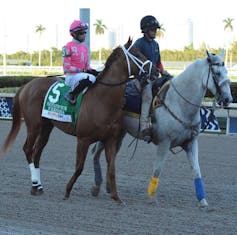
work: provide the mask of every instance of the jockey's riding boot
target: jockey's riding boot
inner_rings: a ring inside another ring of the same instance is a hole
[[[140,138],[144,140],[145,142],[150,143],[152,139],[152,127],[151,122],[149,116],[150,107],[152,102],[152,96],[151,85],[149,84],[143,88],[142,97],[141,115],[140,118]]]
[[[77,86],[76,86],[74,90],[65,94],[64,96],[67,101],[74,105],[76,102],[77,95],[81,93],[85,88],[92,84],[92,83],[88,78],[86,79],[81,80]]]
[[[76,101],[76,100],[73,94],[71,93],[73,92],[68,92],[64,94],[64,98],[71,104],[74,105]]]

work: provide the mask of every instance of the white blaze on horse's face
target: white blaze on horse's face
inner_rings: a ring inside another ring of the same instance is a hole
[[[219,55],[212,54],[207,51],[207,58],[209,66],[209,74],[207,80],[208,78],[208,87],[215,96],[219,105],[227,106],[231,103],[233,99],[231,94],[230,85],[230,81],[227,76],[227,70],[225,66],[224,65],[223,59],[224,55],[224,50],[222,50]]]

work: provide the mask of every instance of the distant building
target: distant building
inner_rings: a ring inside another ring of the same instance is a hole
[[[187,39],[187,46],[192,45],[193,45],[193,22],[189,19],[188,18],[187,25],[187,34],[188,32]]]
[[[114,31],[109,31],[109,35],[108,33],[109,39],[109,48],[113,48],[117,46],[116,39],[116,32]]]

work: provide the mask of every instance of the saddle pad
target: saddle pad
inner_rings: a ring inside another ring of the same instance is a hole
[[[127,95],[129,96],[125,96],[126,102],[124,107],[123,110],[134,113],[139,114],[141,113],[141,97],[139,96],[133,96]]]
[[[77,98],[77,101],[75,105],[71,105],[68,101],[66,101],[63,95],[64,94],[69,91],[70,88],[66,85],[64,80],[62,80],[56,82],[52,84],[47,93],[45,97],[43,106],[42,111],[42,117],[44,117],[55,120],[63,122],[72,122],[75,126],[78,115],[82,99],[83,93],[80,93]]]
[[[129,82],[126,84],[125,99],[125,104],[123,110],[127,111],[127,112],[139,114],[141,113],[141,108],[142,98],[141,96],[136,89],[133,82]]]

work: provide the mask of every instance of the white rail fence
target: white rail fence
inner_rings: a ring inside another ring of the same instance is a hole
[[[226,122],[226,134],[228,135],[232,135],[237,134],[237,103],[231,103],[228,107],[224,109],[220,109],[220,107],[216,107],[218,108],[217,110],[220,116],[225,118]],[[12,104],[13,98],[15,94],[4,93],[0,93],[0,119],[11,119],[12,117]],[[201,124],[201,128],[205,127],[207,122],[208,122],[209,115],[211,111],[210,110],[212,107],[212,102],[203,102],[202,105],[206,108],[202,108],[200,113],[202,122]],[[217,120],[215,116],[210,122],[205,131],[214,132],[220,132],[220,128]],[[215,111],[215,115],[217,115],[216,113]]]
[[[40,72],[54,73],[63,74],[63,70],[62,66],[23,66],[11,65],[13,66],[8,65],[5,69],[4,66],[0,66],[0,75],[5,75],[4,73],[9,74],[7,73],[11,74],[13,73],[16,74],[18,73],[23,74],[21,73],[33,74],[36,72]],[[171,74],[175,74],[176,75],[181,73],[185,68],[186,67],[175,68],[167,67],[167,69]],[[231,76],[237,77],[237,68],[233,69],[231,68],[229,69],[228,70],[228,75]],[[95,69],[102,70],[103,68],[103,64],[96,63],[92,63],[91,66],[91,67]]]
[[[0,67],[0,75],[5,75],[14,73],[15,74],[19,73],[20,74],[24,73],[29,74],[33,74],[34,76],[34,73],[41,72],[54,73],[63,74],[63,70],[62,66],[27,66],[9,65],[5,66],[7,67],[1,66]],[[91,67],[100,71],[101,70],[103,69],[103,64],[97,63],[91,63]]]
[[[6,74],[15,73],[13,74],[21,73],[19,74],[26,73],[30,73],[34,74],[34,72],[38,72],[39,71],[44,72],[44,71],[52,73],[58,73],[63,74],[63,71],[62,66],[18,66],[14,65],[10,66],[11,65],[5,67],[7,68],[2,67],[4,66],[0,66],[0,74],[4,74],[4,71]]]

